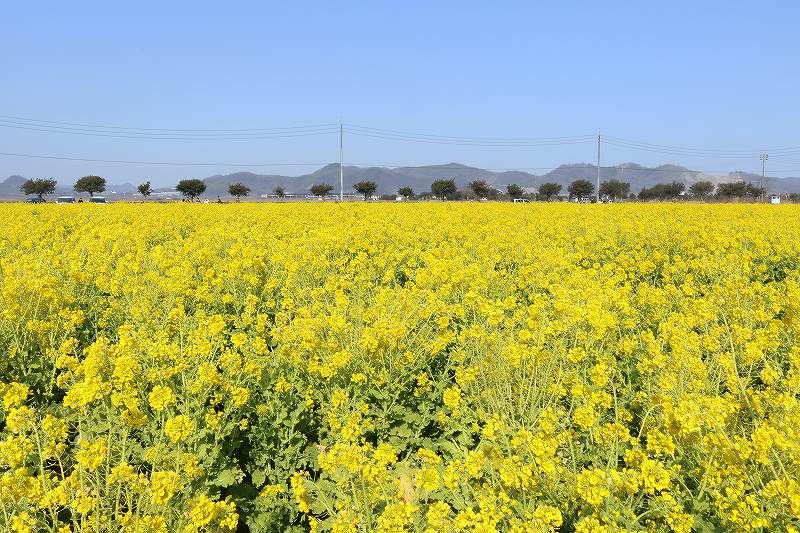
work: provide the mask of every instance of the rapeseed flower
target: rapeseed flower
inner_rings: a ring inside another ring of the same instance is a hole
[[[690,531],[694,529],[797,531],[800,509],[798,474],[800,398],[800,219],[795,205],[607,205],[464,203],[405,204],[245,204],[225,206],[133,204],[62,206],[2,205],[0,229],[0,531],[233,532],[241,522],[252,530],[367,531]]]

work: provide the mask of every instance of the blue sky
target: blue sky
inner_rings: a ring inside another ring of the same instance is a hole
[[[798,2],[392,2],[104,2],[5,2],[0,29],[0,116],[42,120],[139,128],[198,129],[235,129],[303,126],[342,122],[382,129],[464,137],[553,137],[603,134],[656,144],[743,151],[799,145],[800,109],[797,98],[800,75],[797,31],[800,9]],[[262,167],[137,165],[0,156],[0,175],[49,176],[68,181],[90,172],[106,175],[112,183],[149,179],[158,184],[174,183],[176,179],[239,170],[297,175],[338,159],[337,134],[252,140],[164,140],[112,138],[0,127],[0,152],[130,161],[261,163]],[[596,147],[591,143],[549,146],[468,146],[394,141],[345,134],[345,161],[354,163],[429,164],[456,161],[488,168],[542,168],[570,162],[594,162]],[[608,145],[603,149],[603,165],[633,161],[647,165],[675,163],[697,169],[761,171],[758,158],[662,153]],[[800,155],[770,159],[770,169],[785,175],[800,175]],[[311,163],[284,166],[269,163]]]

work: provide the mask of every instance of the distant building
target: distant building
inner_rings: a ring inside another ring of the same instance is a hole
[[[260,196],[261,198],[270,199],[280,198],[282,197],[278,195],[273,193],[268,193],[266,194],[261,194]],[[285,193],[282,198],[296,198],[298,194],[294,193]]]
[[[156,198],[169,199],[180,197],[181,193],[175,190],[169,190],[165,191],[155,192],[151,193],[151,196]]]

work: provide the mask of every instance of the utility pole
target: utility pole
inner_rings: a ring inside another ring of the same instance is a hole
[[[597,166],[596,201],[599,205],[600,201],[600,160],[601,140],[601,136],[600,131],[598,128],[597,145]]]
[[[344,201],[343,200],[343,125],[344,124],[340,123],[340,202]]]
[[[766,197],[765,176],[765,163],[768,158],[768,154],[763,153],[760,155],[760,159],[762,162],[762,173],[760,187],[762,189],[762,193],[763,197]]]

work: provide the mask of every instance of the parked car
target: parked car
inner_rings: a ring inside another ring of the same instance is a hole
[[[46,203],[46,200],[42,198],[36,197],[32,197],[34,198],[27,198],[26,203],[38,204],[41,203]]]
[[[98,196],[96,197],[91,197],[89,200],[90,203],[107,203],[106,201],[106,197]]]
[[[75,198],[70,196],[61,196],[56,199],[56,203],[59,204],[75,203]]]

